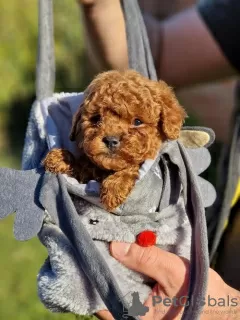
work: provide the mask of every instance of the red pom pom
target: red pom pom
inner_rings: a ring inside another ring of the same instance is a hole
[[[153,231],[147,230],[138,234],[136,240],[137,244],[138,244],[143,247],[148,247],[156,244],[156,235]]]

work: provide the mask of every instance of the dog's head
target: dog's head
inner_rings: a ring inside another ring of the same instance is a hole
[[[162,81],[158,82],[147,79],[133,70],[129,70],[124,72],[112,71],[106,72],[99,75],[94,79],[85,92],[85,98],[83,103],[73,120],[73,124],[70,139],[76,140],[78,147],[84,151],[91,161],[101,168],[109,170],[118,171],[123,169],[131,165],[139,165],[147,159],[153,159],[159,149],[162,142],[167,139],[177,139],[179,135],[183,121],[186,115],[184,110],[179,104],[172,90]]]

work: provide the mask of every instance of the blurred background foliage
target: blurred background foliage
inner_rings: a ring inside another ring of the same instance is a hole
[[[0,0],[0,77],[1,81],[0,90],[0,166],[20,168],[21,154],[26,126],[31,106],[35,96],[35,70],[37,51],[37,30],[38,26],[37,15],[38,4],[36,0]],[[46,251],[37,239],[24,243],[14,241],[12,232],[13,216],[0,222],[0,319],[19,320],[37,320],[64,319],[69,320],[77,318],[72,315],[62,314],[53,314],[46,310],[37,297],[36,277],[39,269],[47,255]],[[75,0],[59,0],[54,2],[54,20],[56,64],[57,73],[56,78],[56,91],[81,91],[87,82],[84,53],[84,47],[80,21],[80,13]],[[79,317],[79,319],[90,319],[90,317]]]
[[[0,0],[0,37],[1,41],[0,52],[0,69],[1,73],[0,100],[0,124],[1,128],[0,157],[1,165],[14,166],[19,166],[19,160],[24,138],[24,133],[29,112],[35,93],[35,74],[37,51],[37,29],[38,25],[37,16],[37,0],[9,0],[8,2]],[[55,43],[56,65],[57,72],[56,79],[56,91],[78,91],[82,89],[86,83],[84,54],[80,18],[80,13],[76,1],[59,0],[54,2],[54,21]]]

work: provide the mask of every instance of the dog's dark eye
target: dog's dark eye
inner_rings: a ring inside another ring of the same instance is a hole
[[[136,126],[139,126],[144,123],[139,119],[134,119],[133,123],[135,127]]]
[[[95,115],[91,117],[90,120],[93,124],[98,124],[101,120],[101,116],[99,115]]]

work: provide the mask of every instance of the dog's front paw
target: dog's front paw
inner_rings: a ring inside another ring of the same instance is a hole
[[[66,174],[70,176],[74,176],[74,172],[75,160],[73,155],[68,150],[64,149],[59,149],[55,148],[57,149],[52,149],[47,155],[43,162],[46,171],[57,174],[57,173]]]
[[[112,175],[107,177],[102,183],[100,197],[103,205],[107,211],[112,211],[115,209],[125,201],[133,188],[136,180],[138,176],[138,168],[127,168],[129,169],[117,172]]]
[[[100,198],[101,198],[101,202],[106,210],[110,212],[117,208],[118,206],[122,204],[127,197],[127,194],[126,196],[122,195],[122,194],[121,190],[118,190],[118,188],[114,188],[114,193],[111,189],[111,187],[109,190],[109,186],[107,187],[102,186]]]

